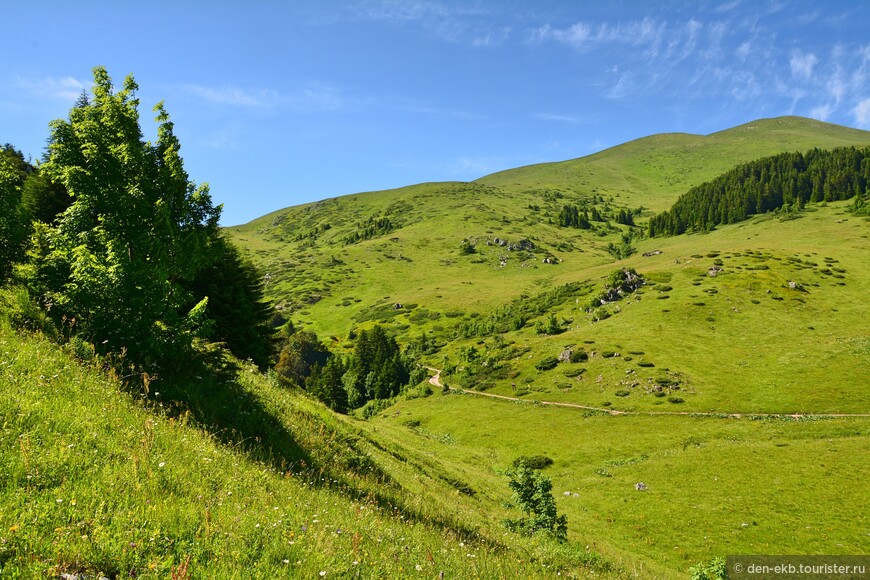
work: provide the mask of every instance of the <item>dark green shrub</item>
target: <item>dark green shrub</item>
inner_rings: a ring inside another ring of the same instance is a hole
[[[630,395],[630,391],[625,389],[621,389],[621,390],[616,391],[615,395],[619,397],[625,397]]]
[[[650,368],[655,366],[654,362],[642,360],[637,363],[639,367]]]
[[[602,357],[605,358],[612,358],[618,356],[619,356],[619,354],[613,351],[603,351],[602,353]]]
[[[584,368],[571,368],[564,371],[564,376],[568,378],[574,378],[582,374],[587,370]]]
[[[678,404],[684,403],[684,399],[674,396],[669,396],[667,400],[671,403]]]
[[[554,368],[558,365],[559,360],[555,357],[550,356],[543,359],[537,363],[536,362],[535,368],[540,371],[546,371],[550,370]]]
[[[535,455],[533,456],[520,456],[513,460],[512,465],[516,468],[521,466],[525,466],[531,469],[540,470],[544,469],[554,463],[553,459],[544,455]]]
[[[583,350],[573,350],[568,360],[572,363],[578,363],[587,361],[589,357],[587,352]]]

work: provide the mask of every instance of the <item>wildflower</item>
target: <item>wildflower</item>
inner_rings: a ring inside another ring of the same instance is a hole
[[[21,528],[20,527],[18,524],[11,526],[9,529],[10,532],[14,532]]]
[[[423,570],[423,567],[419,564],[418,563],[415,567],[415,568],[418,572]]]
[[[163,468],[165,466],[166,462],[160,462],[158,465],[159,468]]]
[[[59,504],[61,504],[63,501],[63,499],[59,498],[55,501]]]
[[[289,559],[285,559],[281,561],[286,565],[290,563]]]
[[[319,575],[322,577],[325,577],[327,573],[326,571],[320,571]]]

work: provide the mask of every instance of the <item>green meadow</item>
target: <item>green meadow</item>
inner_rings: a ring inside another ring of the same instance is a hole
[[[577,160],[518,168],[466,183],[433,183],[349,196],[276,212],[229,232],[267,272],[267,292],[297,326],[313,330],[340,353],[351,330],[381,323],[407,343],[424,335],[440,348],[425,361],[453,391],[397,402],[364,425],[380,440],[423,454],[471,490],[483,509],[497,509],[505,496],[505,473],[516,456],[546,455],[555,462],[543,472],[553,479],[559,509],[568,515],[570,542],[588,547],[638,577],[672,577],[700,562],[739,553],[867,553],[870,527],[862,508],[870,499],[862,486],[870,425],[870,338],[864,289],[870,279],[870,223],[843,202],[813,205],[799,213],[769,213],[704,233],[649,239],[640,233],[646,216],[669,208],[680,194],[742,162],[779,152],[868,144],[870,133],[792,117],[758,121],[708,136],[677,134],[651,136]],[[646,282],[637,290],[590,313],[585,306],[613,271],[632,267]],[[608,219],[585,230],[559,227],[556,218],[566,203],[597,210]],[[352,244],[341,241],[372,216],[388,216],[393,227],[387,232]],[[639,229],[614,223],[612,217],[620,208],[632,211]],[[612,251],[626,240],[631,249],[628,257]],[[510,399],[457,394],[463,389]],[[585,360],[565,361],[571,352],[585,352]],[[510,328],[511,316],[523,316],[521,328]],[[598,409],[546,406],[547,401]]]
[[[73,340],[63,346],[0,315],[0,578],[82,577],[199,578],[532,578],[541,577],[688,578],[692,567],[731,554],[867,554],[870,549],[870,463],[870,330],[866,293],[870,278],[870,220],[843,201],[763,214],[706,232],[648,239],[644,225],[649,217],[670,207],[679,195],[740,163],[781,152],[870,144],[870,133],[791,116],[757,121],[707,136],[671,134],[643,138],[584,158],[508,170],[471,182],[425,183],[392,190],[355,194],[280,210],[226,231],[263,273],[266,294],[285,321],[316,334],[333,353],[351,353],[357,331],[381,325],[404,346],[425,344],[417,358],[442,381],[413,386],[363,420],[361,412],[338,415],[277,375],[238,362],[240,370],[179,379],[119,376],[112,366]],[[510,504],[509,469],[521,457],[546,456],[558,512],[568,517],[568,542],[510,534],[501,522],[519,514]],[[587,230],[559,226],[559,216],[566,204],[598,216]],[[627,273],[643,280],[604,305],[597,301],[608,282]],[[14,287],[0,292],[0,310],[12,312],[23,303]],[[616,222],[620,212],[631,213],[635,226]]]

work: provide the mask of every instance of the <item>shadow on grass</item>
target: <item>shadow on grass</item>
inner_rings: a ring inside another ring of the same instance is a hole
[[[281,472],[313,467],[313,459],[299,443],[285,425],[237,381],[238,367],[218,354],[193,357],[185,369],[167,373],[150,382],[147,378],[139,384],[151,403],[160,402],[169,407],[170,414],[177,417],[186,417],[210,433],[222,444],[241,450],[253,460],[271,465]]]

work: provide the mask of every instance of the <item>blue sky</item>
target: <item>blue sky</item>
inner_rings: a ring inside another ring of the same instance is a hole
[[[132,72],[140,86],[140,113],[146,137],[154,137],[152,106],[162,99],[175,123],[187,169],[193,181],[210,183],[215,202],[224,204],[223,225],[242,223],[282,207],[354,192],[396,187],[426,181],[471,180],[501,169],[583,156],[637,138],[661,132],[710,133],[764,117],[799,115],[870,130],[870,1],[727,0],[720,2],[444,0],[368,1],[96,1],[43,2],[5,5],[0,31],[7,47],[0,63],[0,142],[10,142],[35,159],[42,155],[50,119],[65,117],[80,91],[90,87],[92,67],[103,64],[118,86]]]

